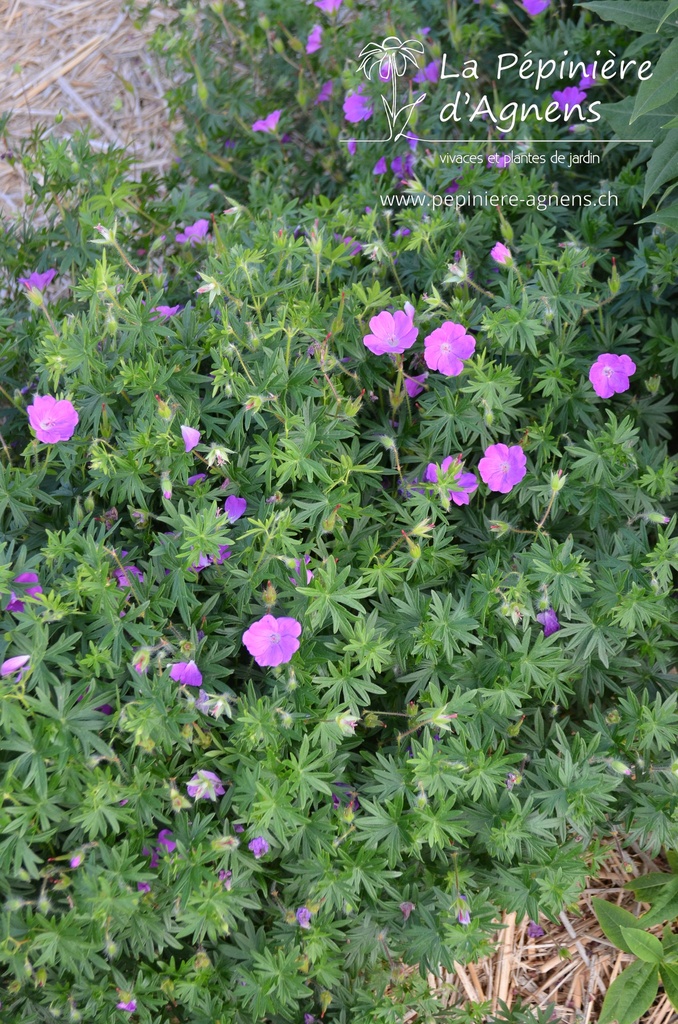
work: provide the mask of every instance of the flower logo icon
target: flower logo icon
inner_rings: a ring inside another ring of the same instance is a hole
[[[392,91],[390,103],[384,95],[382,99],[389,123],[389,135],[386,141],[398,139],[404,135],[415,108],[426,98],[426,93],[422,94],[413,102],[406,104],[399,108],[397,104],[397,80],[407,72],[409,64],[418,69],[417,57],[424,54],[423,44],[419,40],[413,39],[402,41],[397,37],[386,37],[381,43],[369,43],[359,54],[360,59],[359,70],[363,71],[368,80],[372,80],[373,72],[378,69],[377,77],[384,83],[390,80]]]

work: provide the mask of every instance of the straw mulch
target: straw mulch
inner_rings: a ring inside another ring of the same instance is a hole
[[[581,895],[577,912],[561,913],[558,926],[542,918],[539,923],[545,932],[543,937],[534,940],[527,936],[528,921],[517,922],[515,914],[504,915],[495,955],[474,965],[456,965],[456,973],[445,972],[442,980],[429,976],[430,987],[435,991],[442,1006],[450,1010],[449,1022],[456,1020],[453,1007],[488,1001],[492,1010],[485,1019],[490,1023],[501,999],[510,1006],[520,999],[524,1007],[543,1008],[553,1006],[553,1024],[593,1024],[597,1021],[605,994],[609,986],[633,957],[616,949],[603,935],[591,907],[591,897],[597,896],[616,903],[636,914],[642,913],[648,905],[636,903],[633,893],[622,888],[631,878],[653,871],[668,871],[666,863],[653,861],[637,848],[623,850],[614,846],[598,876]],[[678,1018],[661,989],[654,1005],[642,1019],[642,1024],[678,1024]],[[418,1024],[415,1012],[404,1018],[404,1024]],[[661,938],[661,925],[650,930]]]
[[[149,37],[161,21],[169,16],[161,7],[154,11],[141,31],[133,22],[133,17],[123,6],[123,0],[0,0],[0,113],[15,112],[9,127],[9,143],[27,136],[39,123],[57,138],[66,138],[88,126],[92,129],[93,147],[104,149],[111,145],[125,147],[135,161],[135,173],[147,168],[161,173],[173,159],[173,142],[164,95],[168,85],[145,45]],[[26,189],[21,169],[7,160],[7,144],[0,139],[0,212],[11,217],[21,212]],[[54,124],[56,114],[64,115],[60,124]]]

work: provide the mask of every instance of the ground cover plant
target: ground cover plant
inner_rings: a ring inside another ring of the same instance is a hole
[[[151,176],[129,182],[121,157],[36,137],[19,152],[47,226],[3,226],[0,249],[5,299],[0,328],[2,558],[0,882],[4,900],[1,950],[6,1019],[167,1022],[400,1021],[409,1009],[437,1019],[425,975],[488,953],[500,911],[554,919],[574,901],[614,835],[654,853],[677,846],[674,574],[678,561],[673,384],[678,367],[677,238],[665,225],[641,224],[644,168],[632,146],[617,146],[601,167],[564,170],[561,187],[619,194],[620,207],[567,209],[540,201],[509,214],[442,203],[396,213],[374,204],[376,178],[400,194],[439,196],[500,186],[525,199],[552,191],[546,170],[503,161],[499,133],[487,159],[459,172],[401,138],[379,157],[347,144],[358,121],[333,119],[295,94],[311,86],[289,55],[324,52],[337,64],[335,113],[360,92],[356,57],[369,38],[422,32],[422,68],[439,59],[443,29],[460,52],[498,46],[508,32],[544,51],[564,40],[581,53],[596,37],[591,13],[453,4],[444,24],[432,5],[342,5],[325,1],[291,13],[278,4],[179,9],[176,27],[158,43],[194,62],[177,100],[186,115],[185,153],[163,190]],[[240,136],[226,136],[223,96],[230,88]],[[309,144],[284,141],[282,107]],[[261,69],[248,93],[243,65]],[[482,1007],[450,1019],[483,1020]],[[318,193],[302,200],[306,174]]]

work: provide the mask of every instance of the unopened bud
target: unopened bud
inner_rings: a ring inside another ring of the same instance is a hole
[[[490,530],[499,536],[503,536],[511,530],[510,524],[499,520],[490,520]]]
[[[212,963],[209,957],[203,950],[196,952],[193,963],[195,970],[204,970],[211,967]]]
[[[270,21],[268,17],[264,14],[260,14],[257,19],[259,25],[264,31],[268,31],[270,27]]]
[[[628,776],[632,775],[632,769],[622,762],[618,760],[613,760],[609,761],[610,767],[618,774]]]
[[[262,407],[265,399],[261,396],[253,395],[247,398],[244,406],[246,411],[251,411],[258,412]]]
[[[90,513],[94,511],[95,505],[95,501],[92,495],[88,495],[84,500],[84,507],[86,512]]]
[[[412,540],[405,531],[401,531],[405,538],[410,556],[415,560],[418,560],[421,556],[421,549],[420,545]]]
[[[157,395],[155,395],[158,407],[157,409],[159,416],[163,419],[168,421],[172,419],[172,413],[170,408],[168,404],[162,399]]]
[[[606,723],[610,725],[615,725],[620,723],[621,719],[620,712],[616,709],[612,709],[606,714],[605,719]]]
[[[551,479],[550,484],[552,493],[556,493],[563,489],[567,479],[567,476],[563,474],[563,470],[559,470],[555,473],[551,474]]]
[[[262,593],[262,599],[267,608],[271,608],[277,603],[277,593],[271,581],[269,580]]]
[[[172,485],[168,471],[162,471],[160,479],[160,484],[163,497],[169,501],[172,497]]]
[[[616,295],[620,288],[620,279],[617,268],[615,259],[613,257],[612,262],[612,272],[608,282],[611,294]]]
[[[105,242],[110,242],[114,241],[114,234],[108,229],[102,225],[95,225],[95,230],[99,232]]]
[[[37,287],[33,286],[26,293],[29,300],[32,304],[38,307],[42,307],[44,303],[44,299],[41,291]]]
[[[322,532],[330,533],[334,531],[337,519],[338,505],[337,508],[333,509],[327,517],[321,521]]]

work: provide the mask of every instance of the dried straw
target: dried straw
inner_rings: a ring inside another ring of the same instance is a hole
[[[134,161],[135,173],[147,168],[161,171],[169,166],[174,156],[173,139],[164,94],[169,85],[147,48],[147,40],[159,24],[170,16],[165,9],[154,10],[143,29],[135,28],[131,14],[123,8],[123,0],[0,0],[0,114],[14,111],[9,130],[9,141],[26,137],[40,123],[55,137],[66,138],[89,125],[92,130],[94,148],[105,149],[110,145],[125,146]],[[0,140],[0,213],[14,217],[22,212],[26,187],[22,169],[3,155],[6,145]],[[54,120],[58,113],[64,118],[58,126]]]

